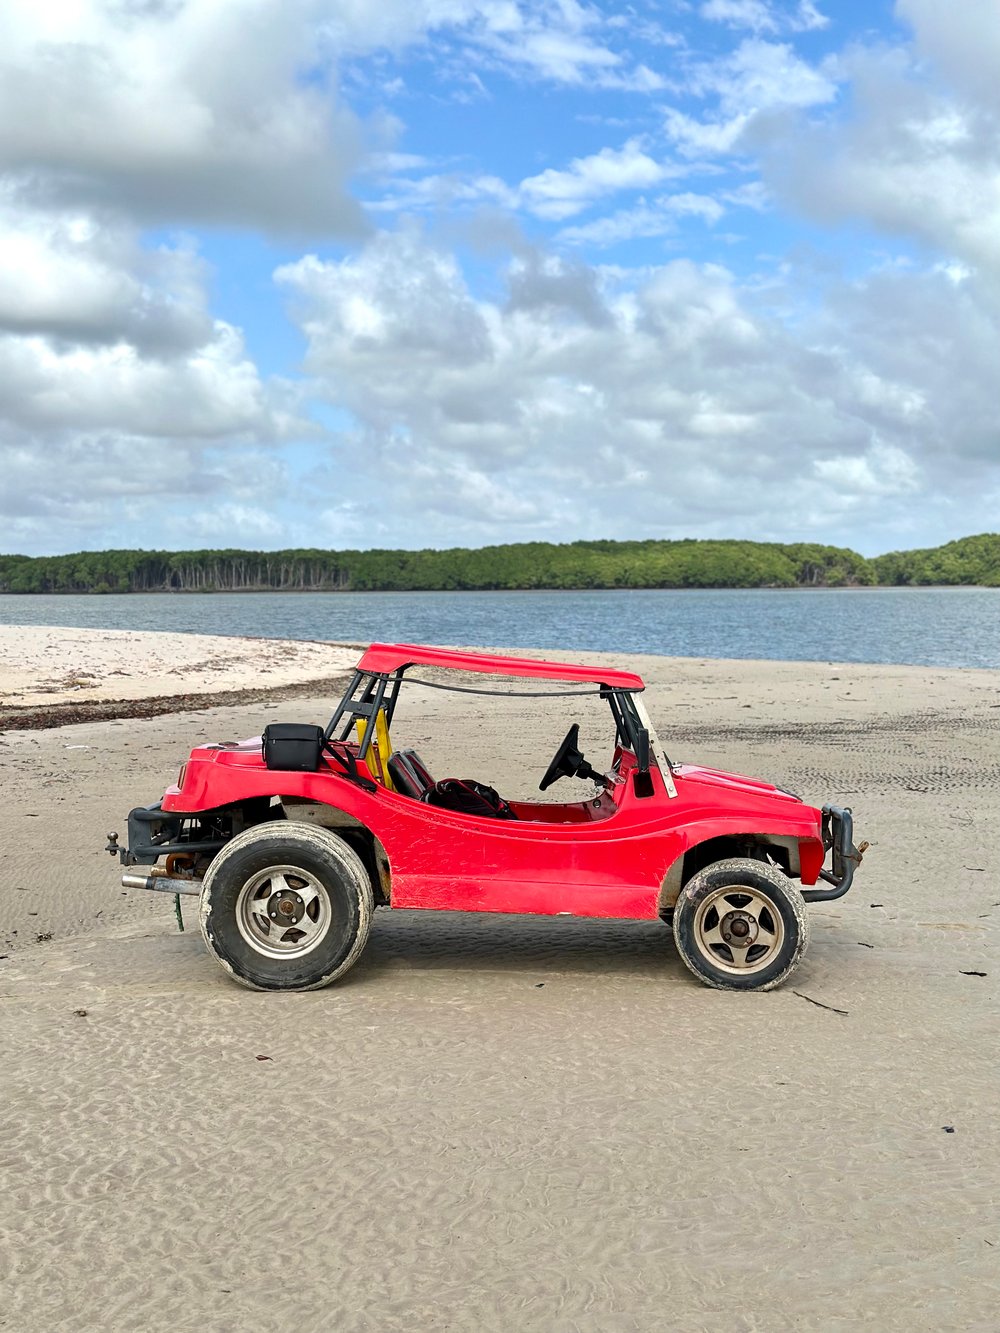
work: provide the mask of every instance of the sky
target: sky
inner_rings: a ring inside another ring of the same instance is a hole
[[[0,24],[0,551],[36,554],[102,549],[449,547],[542,540],[728,537],[847,545],[869,555],[1000,528],[1000,3],[986,0],[633,0],[59,0],[3,0]]]

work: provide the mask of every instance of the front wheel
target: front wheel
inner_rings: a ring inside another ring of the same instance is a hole
[[[780,870],[766,862],[745,858],[732,858],[709,865],[692,877],[682,890],[673,913],[673,933],[677,950],[687,967],[705,984],[720,989],[745,990],[769,990],[781,984],[796,966],[808,943],[808,926],[802,894]]]
[[[235,980],[252,989],[302,991],[323,987],[347,971],[362,952],[370,930],[373,907],[372,885],[361,859],[342,839],[325,829],[291,823],[273,823],[251,827],[231,840],[213,861],[205,877],[200,910],[201,930],[208,948]]]

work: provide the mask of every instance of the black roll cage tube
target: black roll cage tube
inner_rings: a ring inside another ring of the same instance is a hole
[[[615,690],[601,685],[600,691],[601,697],[608,699],[616,726],[616,742],[638,755],[639,737],[644,728],[631,696],[636,691],[626,690]]]
[[[349,687],[324,731],[324,741],[329,741],[343,718],[347,719],[337,740],[347,741],[355,719],[362,718],[369,720],[358,753],[358,760],[365,760],[374,739],[374,719],[384,705],[387,724],[391,724],[402,679],[402,671],[397,672],[387,701],[386,694],[390,678],[387,673],[366,673],[356,670]],[[359,699],[354,699],[355,693],[364,680],[368,680]]]

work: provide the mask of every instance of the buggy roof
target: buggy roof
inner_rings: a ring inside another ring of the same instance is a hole
[[[357,671],[372,673],[390,673],[413,664],[464,671],[570,682],[583,682],[603,685],[615,689],[644,690],[644,683],[638,674],[598,666],[588,666],[470,652],[407,644],[376,644],[371,645],[362,655],[357,665]]]

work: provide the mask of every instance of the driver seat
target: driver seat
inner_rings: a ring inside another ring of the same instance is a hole
[[[387,766],[395,790],[399,793],[418,800],[435,785],[434,780],[416,751],[412,749],[401,749],[393,752],[389,758]]]

